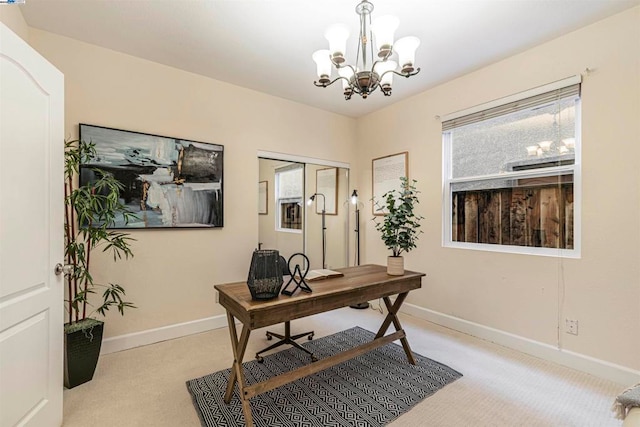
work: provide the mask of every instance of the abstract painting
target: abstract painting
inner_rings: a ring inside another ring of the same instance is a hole
[[[219,145],[84,124],[80,124],[80,139],[95,144],[96,156],[90,161],[82,164],[80,170],[80,185],[96,180],[95,167],[110,173],[123,185],[120,195],[123,201],[138,219],[125,224],[123,219],[119,218],[113,228],[206,228],[223,227],[223,146]]]

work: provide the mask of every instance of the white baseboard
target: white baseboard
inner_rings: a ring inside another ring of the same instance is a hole
[[[452,316],[407,303],[402,306],[401,312],[452,329],[531,355],[608,380],[618,383],[625,387],[640,382],[640,372],[626,367],[567,350],[560,349],[555,346],[543,343]]]
[[[168,340],[182,337],[224,327],[227,327],[227,319],[225,314],[211,317],[178,324],[171,325],[113,337],[104,339],[101,348],[101,354],[107,354]]]

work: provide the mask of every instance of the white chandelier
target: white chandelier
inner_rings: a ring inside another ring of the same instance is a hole
[[[349,36],[349,29],[344,24],[336,24],[327,29],[325,36],[330,45],[329,50],[318,50],[311,55],[317,66],[317,73],[319,80],[313,83],[318,87],[328,87],[338,80],[342,81],[345,99],[349,100],[354,92],[366,99],[369,94],[379,88],[386,97],[391,95],[393,74],[408,78],[418,73],[420,68],[414,69],[415,52],[420,43],[419,38],[411,36],[401,38],[394,43],[394,34],[399,25],[399,20],[393,16],[385,15],[371,22],[371,13],[375,7],[367,0],[362,0],[356,7],[356,11],[360,17],[360,29],[355,66],[347,64],[345,59],[346,43]],[[336,68],[339,76],[331,81],[332,64]],[[390,59],[395,52],[398,57],[398,63]],[[374,40],[377,48],[377,58],[374,57]]]

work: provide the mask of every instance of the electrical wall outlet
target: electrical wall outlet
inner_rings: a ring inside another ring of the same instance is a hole
[[[564,321],[566,322],[565,329],[566,333],[576,335],[578,335],[578,320],[572,319],[568,319],[568,318]]]

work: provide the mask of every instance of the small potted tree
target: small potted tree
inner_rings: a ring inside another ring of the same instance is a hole
[[[92,317],[95,312],[103,316],[111,308],[116,308],[123,315],[125,308],[134,308],[133,303],[124,300],[125,290],[121,285],[113,283],[101,284],[94,281],[90,271],[91,253],[99,248],[112,254],[114,261],[134,256],[129,245],[133,239],[127,234],[110,228],[121,215],[126,222],[135,217],[118,198],[122,185],[113,175],[97,168],[90,169],[95,178],[80,187],[79,182],[80,164],[88,162],[95,157],[96,153],[94,144],[77,140],[65,141],[65,221],[64,226],[66,263],[69,267],[65,272],[67,286],[65,303],[68,316],[65,324],[64,385],[69,389],[92,379],[97,363],[102,340],[103,322]],[[91,310],[90,295],[96,293],[98,289],[102,290],[101,298],[97,298],[99,305]]]
[[[414,212],[415,205],[419,202],[417,196],[420,192],[415,188],[416,181],[409,182],[407,177],[401,177],[401,189],[388,191],[383,196],[383,205],[379,201],[375,202],[378,211],[386,212],[383,220],[379,222],[374,218],[376,229],[381,232],[382,241],[392,251],[392,255],[388,257],[387,270],[388,275],[404,275],[404,261],[402,254],[415,248],[418,237],[422,232],[420,228],[420,221],[424,218]]]

